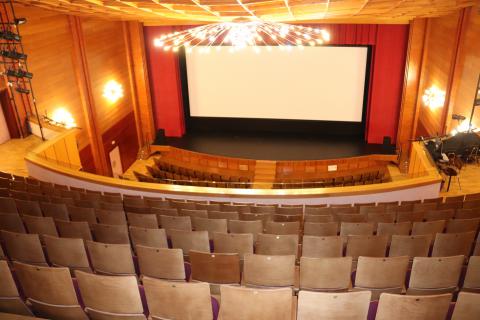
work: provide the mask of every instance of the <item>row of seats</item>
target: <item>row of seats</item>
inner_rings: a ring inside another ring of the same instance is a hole
[[[254,253],[251,234],[217,235],[213,252],[211,254],[208,239],[194,241],[182,237],[182,232],[172,232],[172,248],[168,248],[168,243],[164,231],[154,237],[148,237],[142,234],[142,230],[131,227],[135,256],[129,244],[111,244],[73,238],[60,238],[48,235],[41,235],[45,248],[37,234],[20,234],[1,230],[1,234],[7,256],[10,260],[41,266],[58,266],[106,275],[138,275],[175,281],[203,281],[215,284],[238,284],[268,287],[279,287],[283,286],[318,291],[346,291],[352,288],[356,290],[367,289],[372,291],[372,298],[376,300],[381,292],[402,293],[408,286],[407,294],[421,294],[454,292],[459,285],[465,290],[480,292],[480,256],[472,256],[467,260],[464,255],[432,257],[409,257],[403,252],[392,253],[387,257],[372,250],[368,251],[356,244],[350,247],[347,245],[346,257],[342,257],[342,243],[338,242],[338,248],[315,247],[315,242],[323,239],[305,239],[305,250],[300,259],[299,267],[296,267],[296,251],[283,250],[279,247],[273,252],[259,245]],[[464,261],[468,262],[466,273],[462,278]]]
[[[385,170],[375,170],[373,171],[369,171],[353,175],[349,175],[323,178],[305,178],[301,179],[288,177],[289,175],[277,173],[276,183],[274,183],[274,188],[286,189],[305,188],[314,188],[335,187],[350,186],[381,183],[390,181],[390,179],[387,175]]]
[[[26,232],[56,236],[81,238],[87,240],[95,239],[108,243],[130,243],[127,223],[132,228],[137,228],[153,234],[157,230],[164,230],[166,235],[171,237],[173,231],[182,231],[184,236],[194,239],[196,234],[205,234],[206,239],[213,240],[221,235],[232,234],[250,234],[257,247],[269,242],[270,247],[283,247],[283,250],[296,250],[300,239],[323,239],[323,245],[317,242],[314,246],[336,246],[343,243],[349,244],[355,241],[363,242],[365,249],[371,243],[381,252],[394,251],[408,245],[417,253],[409,256],[427,256],[433,243],[432,256],[463,254],[469,256],[474,246],[479,223],[478,219],[451,220],[447,226],[447,233],[443,233],[445,221],[422,222],[386,223],[379,223],[374,236],[374,225],[370,223],[341,223],[339,236],[337,236],[338,223],[305,223],[303,233],[298,222],[277,222],[267,221],[266,226],[259,220],[249,221],[218,219],[193,218],[186,216],[160,216],[159,222],[156,215],[128,213],[127,218],[123,212],[86,211],[93,215],[84,215],[81,211],[75,215],[67,216],[59,218],[25,215],[21,216],[15,213],[0,214],[0,229],[20,233]],[[306,243],[301,241],[304,250]],[[165,229],[158,229],[159,225]]]
[[[399,320],[438,320],[442,319],[465,320],[477,319],[480,315],[480,294],[461,291],[455,304],[451,304],[452,294],[416,296],[382,293],[378,302],[371,302],[371,293],[366,291],[339,293],[317,292],[301,290],[296,297],[290,288],[259,289],[240,286],[220,285],[219,301],[211,296],[209,283],[201,282],[169,282],[144,276],[140,285],[136,276],[105,276],[75,270],[75,279],[70,278],[69,268],[52,268],[35,266],[14,262],[13,266],[17,279],[26,298],[26,305],[20,296],[6,263],[0,260],[0,276],[4,285],[1,289],[2,296],[7,295],[8,299],[0,299],[2,310],[22,314],[31,315],[31,309],[36,315],[54,320],[67,319],[107,319],[146,320],[148,315],[152,319],[194,319],[203,320],[220,319],[237,320],[254,319],[273,320],[356,319]]]

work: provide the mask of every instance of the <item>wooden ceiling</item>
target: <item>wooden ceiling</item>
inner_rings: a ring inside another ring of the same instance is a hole
[[[192,24],[219,21],[226,21],[242,18],[258,17],[265,20],[291,22],[314,22],[312,21],[355,23],[406,23],[414,18],[429,17],[435,17],[449,14],[459,9],[473,5],[478,1],[472,0],[127,0],[17,0],[16,2],[76,15],[86,15],[121,20],[139,20],[151,25],[174,24]]]

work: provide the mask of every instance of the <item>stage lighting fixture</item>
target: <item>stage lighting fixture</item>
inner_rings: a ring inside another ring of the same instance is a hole
[[[17,25],[21,25],[26,23],[27,21],[27,19],[25,18],[17,18],[14,20],[14,24]]]
[[[15,90],[20,93],[25,94],[29,94],[30,92],[30,90],[24,88],[16,87]]]
[[[18,52],[13,50],[2,50],[1,52],[0,50],[0,55],[7,58],[19,60],[25,60],[27,57],[27,55],[23,53]]]
[[[6,75],[8,76],[20,78],[26,78],[31,79],[33,78],[33,74],[32,73],[19,69],[21,70],[15,70],[9,69],[6,71]]]
[[[20,41],[21,39],[21,37],[17,34],[8,30],[5,30],[0,32],[0,38],[9,41]]]
[[[457,114],[453,114],[452,117],[453,120],[461,121],[466,119],[466,117],[462,115]]]

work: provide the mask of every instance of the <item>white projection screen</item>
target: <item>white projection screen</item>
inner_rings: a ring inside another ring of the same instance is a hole
[[[260,54],[249,48],[231,53],[229,47],[213,48],[207,53],[203,52],[202,47],[197,47],[186,55],[190,117],[278,119],[361,122],[363,109],[368,51],[367,47],[324,46],[316,47],[306,47],[302,50],[294,49],[289,51],[273,46],[271,47],[262,47]]]

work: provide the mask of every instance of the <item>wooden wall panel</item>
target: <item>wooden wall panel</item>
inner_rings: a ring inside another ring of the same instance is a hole
[[[86,50],[86,55],[89,71],[97,121],[100,132],[103,133],[126,116],[133,111],[132,95],[131,94],[125,45],[123,31],[122,22],[88,19],[82,19],[82,26]],[[104,86],[109,80],[114,80],[122,85],[124,96],[114,103],[109,102],[103,95]]]
[[[20,5],[15,5],[16,16],[27,18],[27,23],[19,27],[23,40],[24,49],[28,56],[28,65],[30,72],[34,73],[33,86],[39,112],[43,116],[47,110],[50,116],[56,108],[62,107],[68,110],[73,116],[78,126],[84,128],[85,124],[79,92],[75,78],[72,56],[73,46],[71,32],[67,15],[34,7],[28,7]],[[80,149],[89,144],[87,133],[83,131],[78,136]]]
[[[427,23],[427,32],[426,36],[422,72],[417,102],[419,105],[419,121],[422,125],[417,128],[416,136],[430,136],[443,133],[445,129],[443,121],[444,112],[446,112],[446,107],[440,108],[432,109],[424,105],[422,98],[424,91],[434,85],[443,91],[449,90],[450,80],[452,73],[451,68],[455,61],[456,53],[457,33],[459,25],[460,12],[443,17],[429,19]]]
[[[465,20],[466,25],[464,29],[465,30],[462,39],[462,45],[461,56],[457,67],[458,77],[456,77],[456,89],[450,100],[452,105],[452,113],[462,115],[469,119],[473,103],[477,83],[480,72],[480,6],[476,6],[469,10]],[[480,127],[480,108],[477,107],[473,121],[474,127]],[[446,119],[450,129],[456,128],[458,124],[456,120]]]

